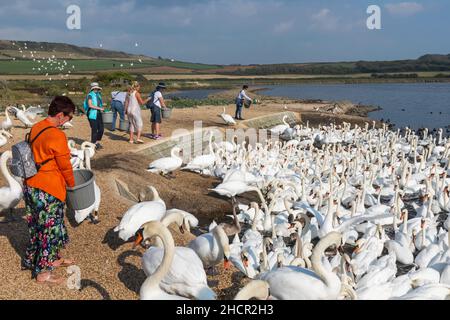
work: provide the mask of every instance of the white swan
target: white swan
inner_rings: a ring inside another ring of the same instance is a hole
[[[10,118],[9,113],[10,107],[7,107],[5,110],[5,114],[6,118],[2,123],[0,127],[0,129],[7,131],[10,131],[12,128],[13,124],[11,119]]]
[[[286,129],[290,128],[289,122],[288,124],[286,121],[287,118],[288,120],[288,116],[286,114],[283,118],[283,123],[284,124],[278,125],[270,129],[270,132],[273,134],[282,134]]]
[[[164,201],[160,198],[158,192],[154,187],[150,186],[150,190],[152,191],[153,195],[153,201],[142,202],[132,206],[124,215],[120,223],[114,230],[115,232],[119,232],[119,236],[122,240],[126,241],[136,234],[137,231],[142,228],[145,223],[152,221],[159,221],[165,215],[166,211],[166,205]],[[139,235],[134,245],[138,245],[142,241],[142,237],[143,236]]]
[[[29,119],[24,111],[16,107],[12,107],[13,110],[14,108],[16,115],[16,117],[24,124],[26,128],[30,128],[34,125],[30,119]]]
[[[202,261],[205,268],[206,267],[213,267],[218,264],[222,261],[224,261],[224,267],[227,268],[230,266],[230,261],[229,263],[230,255],[229,240],[225,232],[221,226],[216,226],[211,232],[202,235],[193,240],[189,243],[188,247],[195,251]]]
[[[314,249],[313,254],[311,259],[313,271],[307,269],[296,267],[285,267],[269,272],[260,275],[259,279],[269,282],[271,296],[276,299],[287,300],[331,300],[337,299],[341,291],[341,282],[338,276],[334,273],[325,269],[322,263],[322,257],[326,249],[332,245],[340,246],[342,238],[341,233],[333,232],[321,239]]]
[[[216,296],[214,292],[208,287],[206,274],[203,268],[202,261],[192,249],[184,247],[172,247],[168,246],[163,248],[159,247],[152,247],[146,251],[142,258],[143,268],[147,276],[152,275],[157,269],[165,256],[169,250],[174,250],[173,256],[173,260],[167,273],[160,283],[160,287],[166,292],[170,294],[174,294],[189,298],[194,298],[200,300],[214,300]],[[167,228],[171,223],[175,223],[181,228],[186,227],[186,220],[184,215],[180,212],[173,212],[164,217],[160,222]],[[147,228],[153,228],[154,221],[143,226],[143,237],[145,241],[148,236]]]
[[[234,300],[248,300],[253,299],[262,300],[266,300],[269,298],[270,294],[269,289],[269,285],[266,281],[258,280],[252,280],[252,281],[239,291],[239,293],[235,296]]]
[[[92,223],[95,224],[99,223],[98,214],[101,202],[101,191],[94,179],[94,194],[95,200],[93,204],[89,207],[85,209],[81,210],[75,210],[75,219],[78,224],[80,224],[89,217]],[[85,168],[91,171],[91,153],[87,148],[84,151]]]
[[[183,161],[183,159],[179,156],[182,151],[182,149],[178,147],[174,147],[171,151],[171,157],[168,157],[162,158],[152,162],[149,166],[148,170],[146,171],[153,173],[160,173],[164,176],[174,171],[179,169],[182,165]]]
[[[26,117],[32,121],[34,121],[37,117],[37,115],[40,115],[44,113],[44,109],[39,105],[37,107],[31,106],[27,109],[26,110],[24,105],[22,105],[23,110]]]
[[[154,272],[145,280],[140,289],[140,300],[187,300],[186,298],[168,293],[163,290],[160,285],[162,281],[170,270],[175,254],[174,247],[175,247],[173,237],[167,228],[163,226],[160,222],[156,221],[146,224],[145,229],[147,240],[157,236],[161,240],[164,247],[164,256],[162,261]]]
[[[224,112],[220,115],[224,121],[227,125],[236,125],[236,122],[231,115],[227,114],[226,113],[226,109],[224,106],[223,111]]]
[[[212,141],[213,135],[214,134],[210,133],[209,144],[209,154],[203,155],[196,157],[190,162],[188,163],[186,167],[182,168],[182,170],[196,171],[205,172],[205,170],[210,168],[213,167],[216,161],[216,157],[212,146]]]
[[[15,180],[8,170],[7,165],[7,161],[12,158],[12,151],[5,151],[0,158],[0,169],[9,186],[0,188],[0,212],[5,210],[9,210],[10,216],[13,220],[12,211],[17,205],[23,197],[21,184]]]
[[[8,139],[6,138],[12,138],[13,136],[6,131],[2,129],[1,131],[0,129],[0,148],[7,144],[8,143]]]

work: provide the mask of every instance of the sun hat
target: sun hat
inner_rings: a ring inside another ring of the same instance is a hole
[[[158,88],[163,89],[167,88],[166,84],[164,82],[160,82],[157,87],[158,90]]]
[[[91,91],[95,89],[102,90],[102,89],[99,85],[99,84],[100,83],[94,82],[90,84],[91,87],[90,91],[91,89]]]

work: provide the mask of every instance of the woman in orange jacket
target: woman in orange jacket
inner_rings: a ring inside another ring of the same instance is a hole
[[[30,133],[30,141],[41,133],[31,146],[35,162],[42,165],[37,174],[24,182],[24,195],[30,239],[26,251],[25,257],[22,263],[22,270],[28,269],[32,270],[33,275],[39,283],[62,283],[65,279],[55,276],[52,272],[56,267],[68,266],[75,263],[69,259],[62,259],[60,251],[68,242],[67,230],[64,221],[64,210],[66,198],[66,187],[73,187],[75,183],[72,167],[70,161],[70,153],[65,134],[58,128],[72,119],[75,109],[73,102],[68,97],[55,97],[50,105],[47,118],[33,126]]]

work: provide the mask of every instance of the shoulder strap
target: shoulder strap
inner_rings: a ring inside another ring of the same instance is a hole
[[[36,137],[33,138],[31,142],[29,141],[30,135],[28,137],[28,141],[31,146],[41,134],[47,130],[53,128],[57,128],[53,126],[48,126],[50,127],[47,127],[40,131],[36,136]],[[31,134],[31,131],[30,132]]]

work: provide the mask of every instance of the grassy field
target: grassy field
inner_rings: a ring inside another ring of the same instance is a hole
[[[56,64],[47,63],[48,60],[41,60],[40,65],[37,61],[29,60],[16,60],[14,61],[0,60],[0,74],[7,75],[45,75],[46,73],[51,74],[65,74],[69,71],[73,74],[87,73],[90,72],[116,70],[145,70],[158,67],[167,67],[191,70],[201,70],[216,69],[219,67],[214,65],[200,64],[176,61],[173,62],[168,60],[142,60],[142,62],[130,60],[124,60],[116,59],[112,60],[106,59],[96,59],[92,60],[67,60],[67,65],[65,66],[63,71],[56,69]],[[57,61],[61,62],[64,60],[59,60]],[[42,68],[39,72],[38,68]]]

